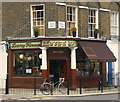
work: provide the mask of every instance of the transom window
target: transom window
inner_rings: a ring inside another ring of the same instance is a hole
[[[71,29],[72,27],[76,27],[76,20],[77,22],[76,17],[76,7],[67,6],[67,36],[72,36],[72,32]]]
[[[110,20],[111,22],[111,39],[116,39],[118,36],[118,13],[116,12],[111,12]]]
[[[32,20],[32,36],[36,36],[35,35],[33,31],[33,27],[37,26],[39,28],[39,32],[38,36],[44,36],[44,30],[45,26],[44,21],[45,23],[44,10],[45,10],[44,5],[38,5],[40,6],[36,5],[38,6],[32,6],[32,18],[31,16]]]
[[[88,14],[88,36],[90,37],[94,37],[94,29],[98,28],[98,15],[97,10],[93,9],[89,9]]]

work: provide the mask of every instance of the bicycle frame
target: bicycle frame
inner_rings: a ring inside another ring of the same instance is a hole
[[[59,85],[64,82],[64,78],[59,78],[59,81],[55,82],[55,83],[48,79],[45,79],[43,83],[43,84],[46,83],[51,84],[49,85],[53,88],[58,88]]]

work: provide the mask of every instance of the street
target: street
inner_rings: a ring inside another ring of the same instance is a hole
[[[52,102],[57,102],[55,101],[60,102],[79,102],[79,100],[83,102],[119,102],[120,100],[120,93],[119,95],[117,94],[113,94],[109,95],[101,95],[89,96],[85,96],[79,97],[81,96],[76,97],[60,96],[59,97],[53,96],[47,96],[49,97],[45,96],[39,96],[25,97],[15,97],[17,98],[13,97],[9,98],[6,97],[6,99],[4,96],[2,102],[22,102],[20,101],[25,102],[41,102],[39,101],[44,102],[49,102],[47,101]]]

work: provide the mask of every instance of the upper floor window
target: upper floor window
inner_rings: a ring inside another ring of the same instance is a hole
[[[119,23],[118,18],[118,13],[116,12],[111,12],[110,16],[110,20],[111,32],[111,39],[118,39],[118,35],[119,35],[118,30],[119,26],[118,28],[119,24],[118,21]]]
[[[67,36],[72,36],[72,33],[71,28],[76,27],[77,29],[77,8],[75,7],[67,6]]]
[[[94,30],[97,29],[98,29],[98,13],[97,9],[89,9],[88,14],[88,36],[90,37],[94,37]]]
[[[44,36],[44,32],[45,26],[44,21],[45,23],[45,18],[44,14],[45,10],[44,5],[38,5],[34,6],[30,6],[32,7],[31,10],[31,27],[32,31],[30,32],[32,32],[32,36],[36,36],[35,35],[33,31],[33,27],[37,26],[39,29],[38,37],[39,36]]]

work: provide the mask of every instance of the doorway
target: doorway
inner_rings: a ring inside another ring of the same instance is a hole
[[[67,61],[65,60],[50,60],[49,64],[50,62],[49,66],[50,64],[50,77],[53,77],[54,82],[58,81],[60,77],[61,78],[66,78],[66,67],[67,69],[66,64]]]

